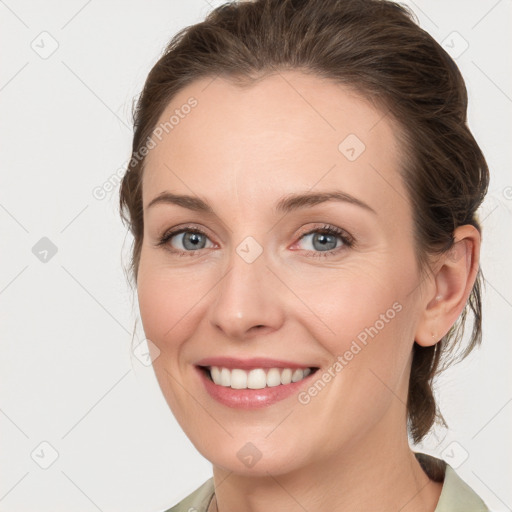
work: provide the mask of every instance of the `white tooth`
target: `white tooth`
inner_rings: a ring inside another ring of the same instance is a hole
[[[220,385],[227,387],[229,387],[231,383],[231,377],[229,369],[225,368],[221,368],[220,379]]]
[[[271,368],[265,373],[265,369],[259,368],[247,372],[241,369],[231,369],[213,366],[210,369],[210,374],[215,384],[236,389],[262,389],[266,387],[274,387],[282,384],[284,385],[299,381],[311,374],[310,368],[292,370],[289,367],[282,370],[278,368]]]
[[[297,369],[293,372],[292,377],[292,382],[296,382],[302,379],[303,377],[303,370],[301,369]]]
[[[247,388],[247,374],[244,370],[238,369],[233,369],[231,372],[231,388],[236,389],[243,389]]]
[[[277,386],[281,384],[281,379],[280,372],[278,368],[271,368],[268,372],[266,376],[266,382],[267,386],[272,387],[273,387]]]
[[[219,368],[215,366],[213,366],[212,368],[211,366],[210,372],[212,379],[214,383],[219,385],[221,381],[221,373]]]
[[[288,384],[292,382],[292,370],[288,368],[285,368],[281,373],[281,378],[280,376],[281,384]]]
[[[251,389],[263,389],[266,385],[266,377],[264,369],[253,369],[248,373],[247,382],[247,387]]]

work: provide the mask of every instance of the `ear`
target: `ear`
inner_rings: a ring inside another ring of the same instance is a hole
[[[425,290],[423,304],[424,308],[415,335],[415,341],[422,346],[433,346],[445,336],[456,321],[466,304],[474,284],[479,267],[481,237],[479,232],[473,225],[464,225],[457,228],[454,232],[454,243],[451,249],[443,255],[436,261],[430,281]]]

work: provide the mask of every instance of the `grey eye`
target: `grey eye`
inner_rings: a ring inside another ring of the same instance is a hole
[[[193,250],[202,249],[206,247],[207,238],[204,234],[191,231],[187,231],[176,235],[171,238],[176,238],[181,237],[181,244],[185,250]],[[178,249],[182,249],[179,246]]]
[[[301,240],[305,240],[310,237],[309,244],[310,247],[305,247],[306,250],[327,251],[332,250],[338,247],[337,242],[340,237],[341,236],[337,235],[315,232],[317,233],[310,233],[303,236]]]

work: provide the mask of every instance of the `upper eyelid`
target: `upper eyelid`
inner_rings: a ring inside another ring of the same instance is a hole
[[[306,229],[298,235],[299,238],[312,233],[319,231],[333,231],[332,234],[336,234],[337,236],[344,237],[352,239],[352,235],[344,229],[330,224],[324,223],[325,225],[312,228]]]
[[[162,236],[163,237],[170,235],[175,236],[184,232],[198,232],[205,235],[209,236],[207,228],[197,227],[194,225],[187,225],[180,227],[172,228],[164,232]],[[323,223],[323,226],[319,226],[306,229],[300,232],[297,236],[301,237],[316,231],[326,231],[330,228],[340,231],[339,235],[345,235],[350,238],[353,237],[344,229],[327,223]]]
[[[336,232],[330,234],[332,234],[343,240],[343,242],[347,241],[351,244],[355,244],[355,238],[348,232],[344,229],[324,222],[323,225],[309,228],[306,228],[297,235],[297,242],[306,236],[316,232],[329,231],[329,227]],[[167,243],[174,237],[187,232],[196,232],[205,235],[214,245],[218,245],[211,238],[206,229],[202,227],[200,228],[193,225],[185,225],[185,226],[171,229],[163,234],[161,238],[162,240],[167,239]],[[193,251],[185,251],[188,252],[195,252]]]

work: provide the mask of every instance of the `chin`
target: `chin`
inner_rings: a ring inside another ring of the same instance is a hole
[[[231,438],[222,445],[218,443],[209,443],[203,436],[198,443],[193,443],[199,452],[214,465],[227,471],[246,476],[261,477],[275,476],[292,472],[300,466],[308,464],[306,460],[301,460],[297,457],[299,449],[297,444],[287,445],[279,442],[279,446],[262,438],[261,442],[241,441]],[[300,449],[300,455],[305,456],[303,445]]]

